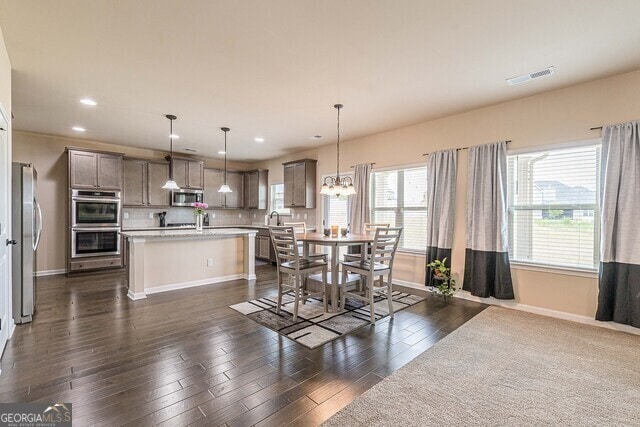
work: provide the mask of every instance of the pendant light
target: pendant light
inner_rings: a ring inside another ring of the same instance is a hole
[[[162,189],[173,190],[178,190],[180,189],[176,182],[173,179],[173,168],[171,159],[173,155],[173,139],[174,137],[172,125],[173,125],[173,120],[176,120],[178,118],[174,115],[167,114],[165,117],[170,120],[170,132],[169,136],[170,140],[170,176],[168,181],[163,185]]]
[[[227,184],[227,133],[231,129],[227,127],[222,127],[221,129],[224,133],[224,169],[224,183],[217,192],[224,193],[231,193],[232,191],[228,185]]]
[[[352,179],[349,177],[340,177],[339,173],[340,147],[340,110],[344,106],[341,104],[335,104],[333,107],[337,109],[337,144],[336,177],[326,177],[322,186],[320,194],[332,196],[333,195],[337,196],[344,195],[351,195],[356,194]]]

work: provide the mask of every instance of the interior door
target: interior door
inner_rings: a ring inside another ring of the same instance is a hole
[[[10,178],[9,180],[10,166],[8,139],[8,125],[1,109],[0,112],[0,357],[8,340],[9,326],[10,280],[9,277],[9,247],[6,243],[9,238],[10,227],[8,227],[9,215],[9,209],[11,205]]]

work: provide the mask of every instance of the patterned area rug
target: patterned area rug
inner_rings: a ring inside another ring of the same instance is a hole
[[[233,309],[247,316],[258,323],[278,332],[283,335],[311,349],[351,332],[370,323],[370,316],[369,305],[361,301],[347,298],[344,311],[337,313],[325,313],[322,300],[308,299],[304,305],[300,302],[297,321],[293,322],[293,296],[290,292],[283,295],[283,304],[280,314],[276,314],[277,300],[277,295],[270,296],[229,306]],[[424,300],[425,298],[410,294],[394,291],[392,297],[394,312],[398,311]],[[376,321],[388,316],[388,303],[386,297],[376,296],[375,300],[374,309]]]

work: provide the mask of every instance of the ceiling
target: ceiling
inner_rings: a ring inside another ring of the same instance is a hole
[[[341,113],[342,139],[352,139],[491,104],[640,68],[640,0],[401,0],[218,0],[61,0],[45,2],[38,0],[0,0],[0,23],[13,69],[13,108],[15,129],[149,148],[168,149],[169,124],[164,114],[177,114],[175,149],[196,148],[200,155],[218,157],[223,145],[221,126],[230,126],[228,154],[230,159],[252,162],[331,143],[336,141],[336,101],[346,105]],[[554,65],[556,74],[515,86],[507,86],[505,79]],[[98,101],[97,107],[87,107],[78,102],[85,96]],[[70,128],[77,125],[87,129],[80,135]],[[309,138],[316,134],[324,136],[318,141]],[[256,144],[256,136],[266,140]]]

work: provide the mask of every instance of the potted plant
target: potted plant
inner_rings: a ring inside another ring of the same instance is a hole
[[[196,231],[202,231],[203,225],[203,215],[205,211],[208,207],[208,203],[197,202],[193,204],[194,208],[194,214],[196,218]]]
[[[456,282],[451,275],[451,268],[446,266],[446,262],[447,258],[446,257],[442,260],[435,260],[427,264],[427,266],[433,274],[435,280],[439,284],[435,286],[436,292],[446,298],[454,294],[456,290]]]

